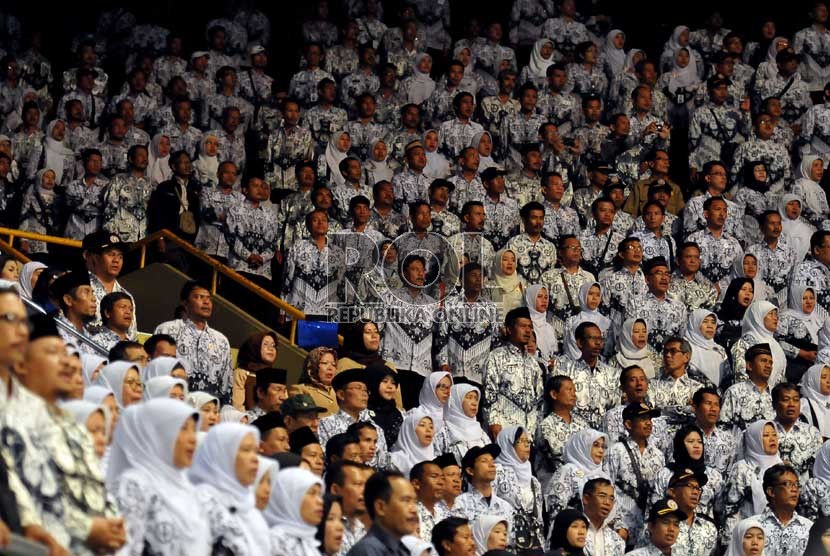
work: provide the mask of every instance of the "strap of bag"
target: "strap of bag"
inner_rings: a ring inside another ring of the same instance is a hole
[[[569,304],[572,314],[577,307],[577,306],[574,302],[574,300],[564,276],[564,271],[560,276],[561,280],[563,284],[566,295],[568,299]]]
[[[640,466],[635,457],[626,439],[622,439],[622,443],[627,453],[633,468],[637,483],[637,490],[638,494],[636,502],[640,509],[645,510],[647,491],[647,486],[642,473]]]

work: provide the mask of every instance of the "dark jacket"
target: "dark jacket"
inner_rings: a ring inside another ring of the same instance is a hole
[[[148,204],[148,235],[163,229],[167,229],[191,243],[195,238],[195,234],[186,234],[179,227],[179,213],[181,204],[178,193],[179,189],[178,181],[174,178],[159,184],[151,195]],[[194,215],[198,226],[201,211],[199,197],[201,186],[192,176],[187,183],[187,194],[188,208]]]

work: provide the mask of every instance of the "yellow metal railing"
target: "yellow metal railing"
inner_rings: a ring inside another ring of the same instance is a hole
[[[144,268],[146,261],[147,250],[148,246],[161,239],[171,242],[210,267],[212,272],[211,283],[211,293],[216,294],[219,274],[225,276],[250,291],[254,293],[274,307],[291,317],[289,341],[296,346],[297,322],[305,319],[305,314],[295,307],[244,277],[231,268],[219,262],[166,229],[154,233],[132,244],[131,250],[140,249],[140,257],[139,268]],[[0,236],[7,237],[9,241],[0,240],[0,250],[9,254],[23,262],[28,262],[30,258],[12,246],[16,238],[32,240],[79,249],[83,246],[81,241],[0,227]]]

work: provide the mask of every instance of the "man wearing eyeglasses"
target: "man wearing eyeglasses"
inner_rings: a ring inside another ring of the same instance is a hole
[[[632,298],[627,305],[625,318],[640,318],[646,321],[649,331],[648,342],[656,351],[660,351],[668,338],[681,335],[686,324],[687,314],[685,305],[667,295],[672,280],[668,263],[663,257],[656,257],[644,262],[643,271],[648,291],[644,297]]]
[[[616,499],[614,487],[610,481],[602,476],[587,481],[582,490],[582,507],[589,523],[585,548],[585,553],[594,556],[622,556],[625,552],[625,542],[609,524],[609,517],[613,511]]]
[[[687,469],[675,471],[670,480],[667,493],[670,499],[674,500],[678,509],[686,515],[686,519],[680,521],[677,539],[672,548],[672,554],[691,556],[708,556],[713,553],[718,539],[718,530],[712,519],[705,514],[696,512],[700,502],[702,488],[709,482],[704,472]]]
[[[763,481],[763,487],[768,503],[766,510],[753,518],[762,524],[765,534],[764,555],[769,556],[800,556],[804,554],[813,522],[795,512],[799,499],[801,485],[795,470],[787,464],[776,464],[765,471]]]
[[[321,446],[326,446],[328,440],[337,434],[344,433],[352,423],[365,421],[375,426],[377,433],[377,449],[374,459],[366,463],[374,468],[385,468],[388,461],[388,449],[383,429],[376,424],[371,417],[375,414],[368,409],[369,394],[364,369],[355,368],[342,371],[335,376],[332,382],[332,387],[336,395],[339,411],[321,420],[318,429],[318,435]]]

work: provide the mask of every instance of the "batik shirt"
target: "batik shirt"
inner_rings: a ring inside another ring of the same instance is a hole
[[[535,242],[526,234],[521,234],[511,238],[507,243],[507,247],[515,253],[517,262],[516,271],[528,284],[535,284],[539,283],[541,276],[555,265],[557,258],[556,248],[554,244],[541,236]]]
[[[517,150],[524,145],[539,142],[539,129],[547,120],[541,113],[531,113],[527,114],[520,112],[507,118],[505,122],[500,138],[504,141],[514,150],[513,157],[519,160],[520,156]]]
[[[480,123],[470,120],[466,123],[461,121],[457,118],[442,122],[439,129],[439,140],[440,148],[444,154],[453,160],[457,158],[462,150],[468,146],[475,135],[484,130]]]
[[[438,523],[451,515],[450,509],[442,499],[435,503],[433,512],[430,512],[422,502],[418,500],[417,508],[420,526],[419,528],[420,538],[425,539],[430,539],[435,524]]]
[[[210,484],[200,484],[196,490],[196,499],[207,515],[207,520],[210,528],[210,532],[214,553],[226,551],[237,556],[249,556],[255,553],[255,547],[251,545],[251,540],[245,529],[245,524],[233,505],[229,506],[226,497]]]
[[[718,298],[718,291],[710,281],[698,272],[692,280],[688,280],[677,270],[672,275],[668,295],[672,298],[683,303],[688,313],[700,308],[709,309],[715,306]]]
[[[431,181],[424,173],[417,174],[408,168],[404,168],[401,172],[394,175],[392,180],[396,202],[396,208],[398,204],[402,207],[416,200],[428,200],[428,188]]]
[[[340,44],[331,47],[326,53],[323,66],[326,71],[335,77],[338,82],[348,75],[356,71],[359,65],[359,61],[357,49]]]
[[[180,57],[163,56],[156,59],[153,64],[152,79],[163,87],[167,86],[171,78],[178,75],[185,75],[187,67],[187,62]]]
[[[314,42],[318,42],[327,47],[332,45],[337,41],[338,35],[338,29],[334,24],[328,21],[318,20],[303,22],[302,29],[302,34],[306,43]]]
[[[810,534],[810,530],[813,525],[812,521],[796,513],[786,525],[782,524],[768,506],[763,513],[755,517],[763,526],[765,539],[764,554],[771,556],[800,556],[804,554]]]
[[[380,232],[388,239],[394,239],[405,230],[408,224],[407,218],[401,213],[392,209],[384,218],[374,206],[371,211],[370,220],[367,226]]]
[[[242,70],[239,75],[239,95],[253,106],[261,105],[267,102],[271,99],[271,90],[273,82],[273,78],[264,73],[253,70]]]
[[[633,304],[630,299],[626,312],[627,318],[640,318],[646,321],[649,331],[648,336],[649,344],[656,350],[662,349],[663,343],[668,338],[682,335],[686,325],[687,317],[686,308],[682,303],[667,296],[660,300],[650,292]]]
[[[432,347],[434,335],[434,312],[437,307],[437,301],[421,290],[414,299],[407,288],[398,288],[390,291],[385,308],[388,320],[383,326],[383,341],[381,349],[384,359],[392,361],[397,369],[409,370],[427,377],[432,371]]]
[[[826,103],[813,106],[804,114],[801,121],[802,125],[800,137],[803,141],[808,142],[812,153],[824,156],[830,153],[830,104]]]
[[[441,211],[437,212],[431,207],[431,224],[428,231],[437,233],[445,237],[448,237],[459,233],[461,225],[460,219],[456,215],[445,208]]]
[[[108,177],[112,178],[118,174],[127,172],[129,168],[128,155],[129,147],[125,141],[116,144],[106,140],[97,146],[101,153],[102,157],[102,173]]]
[[[614,231],[610,228],[601,235],[597,235],[596,230],[586,228],[581,231],[578,238],[582,247],[582,258],[581,265],[592,272],[599,274],[599,271],[610,266],[616,256],[619,243],[626,237],[618,232]]]
[[[469,92],[472,94],[476,91],[468,91],[462,85],[456,86],[453,90],[448,90],[446,84],[436,83],[436,88],[430,97],[422,103],[422,111],[424,126],[426,130],[428,122],[433,129],[439,127],[441,123],[448,121],[454,118],[453,100],[458,93],[463,92]]]
[[[491,267],[495,252],[493,245],[484,237],[482,233],[474,232],[460,232],[448,238],[448,242],[450,250],[450,264],[458,264],[449,269],[450,272],[463,266],[462,262],[466,261],[480,264],[485,278],[488,274],[488,271]]]
[[[232,370],[230,356],[230,346],[228,340],[222,333],[206,326],[202,331],[189,319],[179,319],[160,324],[153,334],[168,334],[175,339],[179,358],[184,360],[187,364],[189,391],[204,391],[217,396],[223,404],[230,400],[232,380]]]
[[[510,42],[515,44],[532,45],[541,36],[542,26],[554,13],[554,5],[552,0],[518,0],[513,3],[510,19]]]
[[[485,404],[484,413],[486,421],[491,425],[512,426],[521,426],[531,438],[535,436],[538,420],[538,412],[543,399],[543,381],[542,370],[535,358],[511,344],[496,349],[489,353],[484,371],[484,394]]]
[[[605,99],[609,86],[608,79],[604,72],[601,64],[595,64],[589,72],[582,64],[574,63],[567,66],[568,80],[566,91],[583,97],[587,95],[598,95]]]
[[[677,538],[671,549],[672,556],[711,556],[715,551],[718,541],[718,530],[713,519],[709,516],[697,512],[691,526],[684,520],[680,521]],[[646,528],[643,537],[650,537]]]
[[[505,178],[505,191],[508,196],[516,202],[519,208],[532,201],[543,201],[544,199],[541,193],[541,175],[537,172],[529,172],[523,168],[521,170]]]
[[[225,225],[226,233],[228,263],[230,267],[237,271],[257,275],[271,280],[271,261],[274,257],[279,235],[279,228],[276,214],[271,208],[261,205],[254,207],[248,202],[244,202],[234,205],[228,205]],[[252,255],[259,255],[264,261],[258,266],[253,266],[246,260]]]
[[[122,173],[113,178],[104,193],[103,228],[108,232],[116,234],[125,242],[135,242],[147,236],[147,205],[154,186],[146,177],[137,177],[130,173]]]
[[[573,131],[573,137],[578,141],[584,157],[593,157],[598,159],[601,153],[601,148],[603,143],[611,132],[609,127],[598,123],[591,124],[587,123]],[[632,118],[632,128],[633,126],[633,116]]]
[[[743,251],[737,239],[724,232],[720,237],[716,237],[707,229],[696,231],[688,237],[688,241],[697,243],[700,248],[700,257],[701,261],[700,272],[708,279],[713,282],[717,282],[727,277],[734,266],[734,262],[743,256]]]
[[[492,245],[496,252],[516,238],[518,242],[519,225],[519,207],[513,199],[502,195],[499,200],[495,202],[490,196],[485,196],[482,200],[485,211],[485,219],[483,231],[485,237]],[[531,244],[527,239],[529,249]],[[555,263],[555,254],[553,259]]]
[[[496,478],[493,484],[493,490],[496,495],[510,504],[515,512],[511,515],[520,514],[530,521],[535,522],[539,535],[533,539],[536,546],[543,546],[544,541],[542,532],[544,527],[542,488],[537,477],[531,476],[529,484],[520,484],[515,471],[500,464],[496,464]],[[509,537],[508,544],[514,544],[515,531]]]
[[[830,516],[830,480],[824,478],[812,477],[804,485],[800,497],[799,513],[810,519],[815,520],[821,517],[826,517]]]
[[[655,233],[649,230],[644,230],[640,231],[634,231],[629,234],[639,239],[643,249],[643,260],[645,261],[657,257],[662,257],[669,263],[670,267],[674,266],[677,253],[677,246],[675,240],[671,236],[663,235],[657,237]],[[618,216],[627,213],[618,213]]]
[[[576,387],[576,405],[572,414],[578,416],[590,424],[591,428],[600,429],[602,418],[606,411],[617,404],[620,396],[619,389],[619,372],[599,359],[593,369],[583,360],[574,361],[565,357],[557,358],[549,372],[549,376],[564,375],[570,377]]]
[[[379,49],[381,39],[388,28],[384,23],[373,17],[365,16],[367,17],[357,17],[356,22],[359,28],[358,35],[358,43],[361,44],[371,43],[374,48]]]
[[[65,144],[76,153],[76,158],[80,156],[84,149],[95,146],[97,142],[97,133],[84,125],[79,125],[73,128],[68,125],[66,127]]]
[[[591,36],[584,24],[572,19],[570,20],[560,17],[547,19],[542,26],[540,37],[551,39],[557,52],[566,57],[573,57],[575,48],[579,43],[591,40]]]
[[[620,330],[625,318],[628,307],[641,307],[648,293],[648,289],[643,271],[640,267],[633,273],[623,267],[619,270],[608,271],[602,274],[600,280],[602,295],[602,307],[612,320],[612,332]],[[575,295],[579,295],[577,290]],[[576,300],[578,304],[578,296]]]
[[[479,105],[481,122],[485,129],[491,133],[494,141],[494,151],[498,156],[503,157],[505,153],[505,143],[501,136],[504,123],[513,116],[519,113],[520,109],[520,105],[517,100],[510,98],[503,102],[499,96],[490,96],[484,98]]]
[[[592,186],[577,189],[574,194],[573,203],[575,209],[583,221],[586,221],[592,218],[591,206],[595,200],[602,196],[604,190],[600,189],[598,190]]]
[[[647,501],[658,473],[665,465],[663,453],[655,446],[650,443],[646,445],[645,451],[641,453],[639,447],[629,439],[625,439],[612,446],[603,463],[603,469],[611,479],[616,491],[616,500],[615,509],[624,526],[628,530],[629,538],[637,539],[644,524],[644,508],[639,508],[637,504],[638,482],[626,446],[627,445],[639,465],[644,482],[644,486],[648,489],[645,500]]]
[[[576,235],[581,231],[578,215],[574,209],[569,207],[563,206],[555,207],[547,201],[543,201],[543,205],[545,208],[545,224],[542,232],[545,237],[555,244],[558,243],[559,237],[565,235]]]
[[[663,139],[656,133],[652,133],[646,134],[646,129],[653,123],[666,126],[667,123],[650,113],[640,114],[633,110],[629,115],[630,123],[630,132],[626,141],[628,146],[632,147],[639,144],[646,147],[651,147],[664,149],[668,150],[670,143],[670,139]]]
[[[97,128],[101,122],[101,118],[106,108],[106,101],[105,97],[101,96],[101,93],[96,91],[97,87],[93,89],[93,94],[89,94],[79,89],[72,90],[63,96],[59,102],[58,107],[64,107],[66,103],[71,100],[78,100],[82,103],[84,110],[84,125],[90,128]]]
[[[735,425],[741,429],[758,420],[772,420],[775,416],[772,402],[771,389],[768,387],[761,391],[750,381],[742,381],[734,384],[726,390],[723,396],[719,421],[724,424]]]
[[[625,552],[625,542],[607,522],[598,531],[589,521],[588,531],[584,551],[587,556],[596,556],[600,554],[604,556],[622,556]],[[598,551],[603,550],[603,552]]]
[[[804,284],[810,286],[815,289],[818,303],[826,309],[830,309],[830,269],[819,261],[808,256],[807,260],[797,265],[793,271],[790,284]]]
[[[65,232],[65,236],[72,239],[81,240],[87,235],[99,229],[103,206],[103,194],[109,181],[101,175],[94,177],[92,185],[87,186],[84,182],[84,178],[69,183],[66,189],[64,200],[68,214],[68,220]]]
[[[347,75],[342,80],[340,90],[341,100],[342,104],[352,110],[355,109],[357,98],[363,94],[370,94],[375,98],[380,87],[380,82],[377,76],[371,73],[367,74],[362,70],[359,69]]]
[[[779,443],[779,453],[782,460],[791,464],[804,484],[812,474],[815,457],[822,445],[822,438],[818,429],[810,424],[797,420],[788,432],[779,421],[775,420]]]
[[[142,91],[133,95],[127,87],[126,91],[112,98],[110,102],[110,111],[115,114],[117,105],[123,99],[129,100],[133,104],[134,110],[134,116],[135,122],[144,122],[149,120],[159,108],[157,101],[148,91]]]
[[[579,296],[579,290],[584,283],[595,280],[594,276],[589,272],[579,267],[576,273],[571,273],[562,267],[556,267],[544,273],[540,279],[540,283],[546,286],[549,296],[549,310],[553,315],[551,324],[558,338],[562,338],[564,334],[564,323],[570,316],[580,313]]]
[[[198,147],[202,139],[202,132],[193,126],[188,126],[186,130],[182,130],[178,124],[173,124],[163,128],[160,133],[167,136],[170,140],[172,153],[178,150],[186,150],[192,159],[195,159]]]
[[[548,478],[565,464],[564,459],[564,446],[569,437],[579,431],[590,428],[589,423],[577,415],[571,415],[571,422],[567,423],[562,417],[555,413],[551,413],[541,421],[534,444],[540,448],[540,459],[545,471],[546,478]],[[549,506],[547,511],[552,511]]]
[[[344,521],[344,529],[343,540],[341,544],[340,551],[336,553],[336,556],[346,556],[353,546],[363,538],[366,534],[366,529],[364,524],[358,518],[350,519],[346,518]],[[292,550],[287,550],[281,553],[288,554],[293,554]]]
[[[337,130],[343,129],[348,119],[348,115],[344,109],[334,106],[326,108],[319,104],[317,104],[304,113],[302,119],[302,125],[306,128],[310,130],[315,142],[315,151],[319,154],[324,152],[330,139],[331,133]]]
[[[623,404],[617,405],[606,412],[603,418],[602,428],[596,430],[602,430],[609,436],[610,446],[628,437],[628,432],[624,425],[622,414],[627,404],[623,400]],[[660,449],[665,454],[667,431],[669,427],[667,419],[662,416],[652,418],[652,432],[649,442]],[[647,394],[645,401],[650,404],[650,399]],[[669,447],[673,438],[668,441]]]
[[[543,93],[539,94],[537,105],[537,109],[540,113],[545,115],[548,121],[556,124],[560,136],[567,137],[581,125],[582,121],[582,112],[580,99],[571,93],[559,93],[555,94],[547,90]]]
[[[772,287],[774,291],[778,292],[785,288],[792,271],[795,264],[796,254],[785,238],[780,238],[774,250],[770,249],[766,243],[755,244],[748,247],[746,253],[755,255],[761,274],[761,278]]]
[[[373,419],[374,414],[370,409],[365,409],[360,412],[357,420],[353,419],[350,415],[343,410],[341,410],[320,420],[317,436],[318,436],[321,446],[325,446],[332,437],[338,434],[345,433],[349,426],[357,422],[368,422],[375,426],[377,433],[377,448],[375,456],[368,464],[372,467],[379,469],[385,468],[389,463],[389,458],[387,445],[383,429],[376,424]]]
[[[742,169],[747,162],[760,160],[764,162],[767,169],[770,186],[770,193],[775,194],[770,197],[770,203],[777,203],[777,197],[780,197],[782,190],[792,180],[791,165],[787,148],[774,140],[762,140],[754,136],[749,140],[741,145],[735,150],[734,161],[730,173],[731,183],[742,183]]]
[[[674,424],[684,421],[691,416],[691,401],[694,393],[704,386],[684,372],[679,378],[664,376],[652,382],[649,389],[649,398],[655,407],[663,410],[667,418]]]
[[[216,89],[216,84],[214,80],[210,78],[208,73],[202,74],[190,71],[183,75],[188,90],[189,96],[192,101],[201,103],[210,95],[214,93]]]
[[[455,517],[462,517],[472,522],[480,516],[496,516],[504,518],[508,525],[508,530],[513,530],[513,521],[514,509],[511,504],[497,495],[494,487],[489,502],[479,491],[470,486],[470,490],[459,495],[455,500],[451,513]]]
[[[371,154],[371,149],[372,143],[386,136],[387,132],[385,126],[371,121],[364,123],[359,120],[352,120],[345,123],[344,131],[349,133],[351,141],[351,150],[362,160],[368,160]]]
[[[317,86],[320,81],[326,78],[334,80],[334,77],[328,72],[318,67],[312,70],[303,70],[296,73],[292,76],[289,85],[289,95],[299,100],[305,107],[309,107],[315,104],[318,99],[318,95]]]
[[[291,129],[282,126],[269,136],[267,150],[268,155],[266,180],[273,188],[282,189],[296,189],[297,185],[295,169],[296,165],[303,161],[312,159],[314,154],[313,147],[313,139],[309,130],[298,126]]]
[[[821,91],[830,77],[830,31],[818,29],[814,26],[809,26],[795,33],[793,40],[793,48],[795,52],[799,56],[800,62],[798,69],[798,73],[810,91]]]
[[[288,303],[309,314],[326,314],[327,306],[339,300],[345,267],[345,256],[340,247],[327,243],[321,251],[312,240],[302,240],[295,243],[287,254],[285,263],[283,297]],[[274,223],[274,235],[278,231]]]
[[[20,167],[21,176],[30,179],[34,178],[38,169],[40,156],[42,149],[42,143],[44,139],[44,134],[39,129],[31,133],[20,131],[12,137],[14,159]]]
[[[724,144],[741,142],[749,133],[751,126],[748,115],[726,105],[717,106],[711,103],[696,110],[691,119],[689,130],[690,166],[701,169],[706,162],[721,159],[721,149]]]

